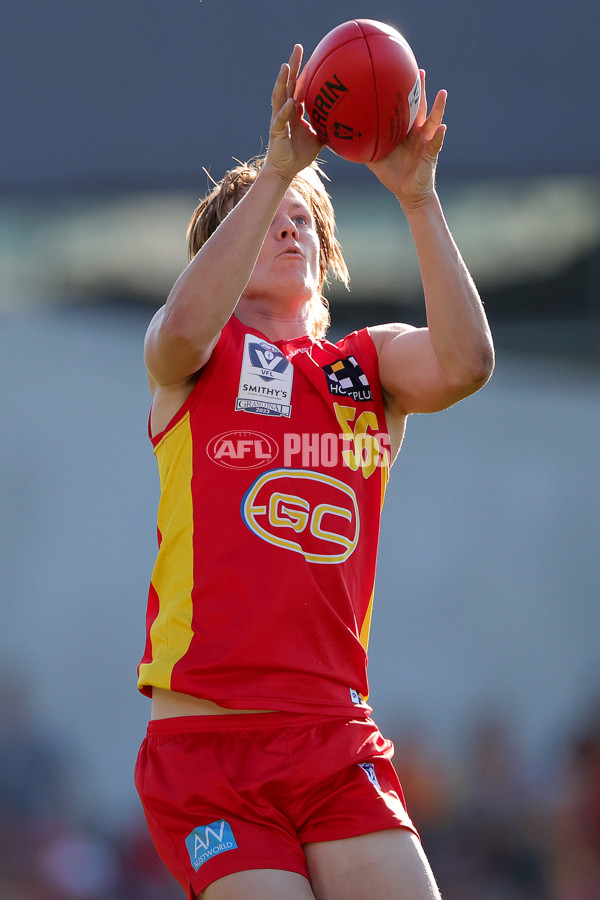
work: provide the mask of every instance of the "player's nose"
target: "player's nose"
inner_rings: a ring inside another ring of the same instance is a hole
[[[286,215],[282,215],[280,219],[277,223],[277,234],[280,240],[292,236],[295,240],[298,236],[298,232],[294,220],[290,217]]]

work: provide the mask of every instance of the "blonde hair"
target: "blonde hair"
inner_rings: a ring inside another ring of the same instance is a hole
[[[318,164],[314,162],[295,176],[291,185],[300,194],[311,210],[320,245],[319,268],[319,293],[329,282],[330,272],[348,287],[349,274],[336,233],[335,215],[331,199],[325,188],[322,180],[323,174]],[[231,210],[243,197],[255,180],[266,158],[262,156],[240,164],[227,172],[220,182],[215,182],[214,186],[200,202],[192,215],[187,230],[188,253],[191,261]],[[310,334],[315,340],[324,337],[330,323],[329,302],[320,292],[316,301],[311,304]]]

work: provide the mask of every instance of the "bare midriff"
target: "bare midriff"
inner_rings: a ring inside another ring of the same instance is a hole
[[[189,695],[155,687],[153,690],[151,719],[159,719],[184,716],[209,715],[250,714],[273,712],[272,710],[256,709],[232,709],[223,707],[210,700],[198,698]]]

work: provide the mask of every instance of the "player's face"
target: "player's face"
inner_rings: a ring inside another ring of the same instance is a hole
[[[265,298],[273,296],[283,299],[310,300],[319,290],[319,264],[320,246],[311,210],[299,192],[290,187],[283,199],[266,236],[253,272],[244,292],[246,298]]]

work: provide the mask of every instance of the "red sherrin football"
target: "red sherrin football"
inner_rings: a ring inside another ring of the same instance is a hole
[[[418,65],[410,46],[399,32],[386,24],[371,19],[356,19],[344,23],[331,30],[318,44],[299,77],[296,96],[304,99],[308,117],[319,137],[337,154],[353,162],[371,162],[384,158],[405,138],[413,124],[419,105],[421,92]]]

